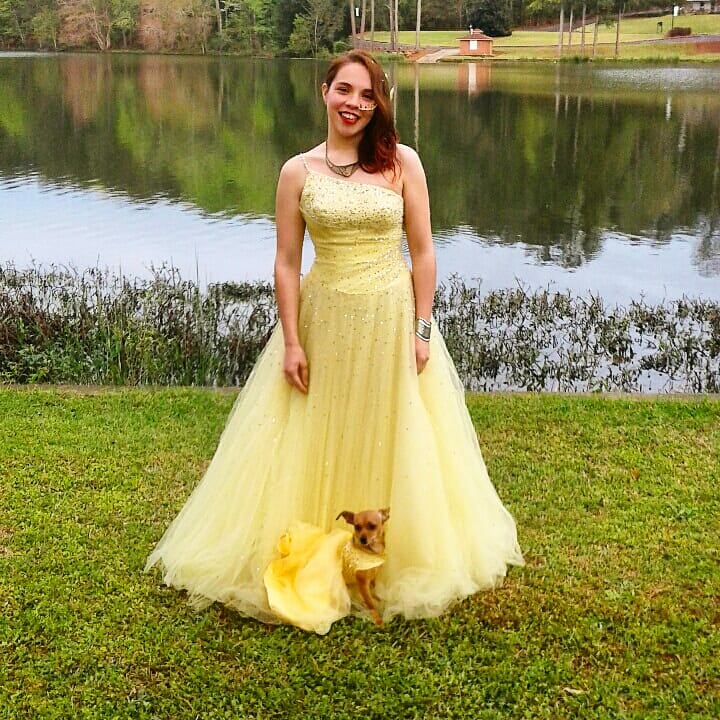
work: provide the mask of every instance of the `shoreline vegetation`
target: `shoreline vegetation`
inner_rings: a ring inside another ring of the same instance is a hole
[[[41,266],[20,269],[0,264],[0,384],[66,383],[84,385],[242,386],[278,319],[270,283],[220,283],[201,288],[199,283],[181,278],[178,270],[171,267],[154,268],[149,278],[125,277],[97,268],[81,271],[67,267]],[[471,391],[514,390],[576,392],[681,393],[720,393],[720,302],[693,297],[650,306],[641,297],[627,306],[606,306],[601,298],[545,289],[531,291],[521,286],[486,293],[456,277],[438,286],[433,314],[465,387]]]
[[[715,720],[720,716],[720,562],[711,529],[720,523],[717,487],[720,399],[609,398],[548,395],[468,395],[468,405],[495,487],[516,519],[527,566],[511,569],[503,588],[469,597],[440,618],[420,621],[394,620],[381,629],[356,618],[342,619],[323,637],[246,620],[217,604],[198,614],[189,607],[183,593],[162,586],[159,573],[142,574],[145,559],[206,468],[237,394],[185,388],[117,389],[99,393],[27,388],[0,392],[0,588],[4,617],[0,625],[0,719],[23,720],[201,718],[205,720],[349,720],[353,718],[593,720],[632,718]]]
[[[197,54],[264,57],[305,57],[326,58],[356,46],[372,50],[382,61],[421,62],[556,61],[569,62],[720,62],[720,13],[682,14],[676,17],[651,11],[619,17],[599,3],[600,16],[588,15],[584,22],[567,14],[562,22],[563,33],[550,5],[535,4],[535,25],[516,26],[508,35],[493,38],[493,56],[443,56],[440,51],[459,47],[459,38],[467,34],[467,29],[415,31],[414,9],[403,8],[400,24],[408,29],[390,33],[385,15],[378,15],[377,29],[371,33],[368,19],[351,23],[335,9],[313,10],[293,1],[285,14],[270,0],[242,0],[237,4],[212,7],[197,0],[120,0],[107,6],[100,0],[43,0],[31,7],[28,0],[12,0],[14,15],[4,16],[0,7],[0,50],[23,50],[93,52],[126,52],[146,54]],[[452,27],[450,17],[433,17],[432,12],[451,12],[431,7],[425,21],[436,27]],[[169,12],[174,1],[178,4],[178,13]],[[672,36],[674,31],[685,31],[688,36]],[[95,3],[103,9],[88,10]],[[252,4],[262,4],[262,12]]]

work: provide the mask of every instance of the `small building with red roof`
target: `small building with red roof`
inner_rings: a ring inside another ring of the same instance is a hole
[[[458,38],[460,46],[459,49],[459,55],[464,56],[493,56],[492,43],[492,38],[483,33],[480,29],[471,29],[468,35],[460,38]]]

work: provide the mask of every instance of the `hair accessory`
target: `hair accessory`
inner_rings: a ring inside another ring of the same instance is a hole
[[[325,162],[329,169],[336,174],[346,178],[351,176],[356,169],[360,166],[360,160],[344,165],[337,165],[330,160],[327,153],[327,145],[326,143],[325,152]]]
[[[416,318],[416,323],[415,334],[417,337],[425,342],[429,342],[431,334],[431,323],[423,318]]]

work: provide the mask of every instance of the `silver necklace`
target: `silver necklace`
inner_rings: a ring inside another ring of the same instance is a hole
[[[329,159],[326,146],[325,153],[325,162],[329,169],[336,174],[346,178],[351,176],[360,165],[360,161],[358,160],[354,162],[343,165],[338,165],[334,163]]]

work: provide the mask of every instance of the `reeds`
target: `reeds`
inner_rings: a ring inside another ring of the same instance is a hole
[[[196,283],[182,279],[176,269],[168,267],[153,268],[151,279],[127,278],[96,268],[83,271],[60,267],[19,269],[7,265],[0,268],[0,381],[19,383],[35,382],[97,384],[231,385],[243,384],[276,319],[273,290],[270,284],[214,284],[203,292]]]
[[[182,279],[176,269],[165,266],[153,269],[149,279],[123,277],[97,268],[82,271],[54,266],[22,269],[0,265],[0,383],[39,383],[202,385],[230,386],[243,384],[278,318],[270,283],[215,283],[202,290],[197,283]],[[456,277],[437,288],[434,314],[463,382],[468,390],[491,390],[671,392],[720,393],[720,303],[695,298],[654,305],[637,300],[626,307],[607,307],[598,296],[576,297],[567,292],[531,291],[521,287],[484,293]]]
[[[607,307],[599,296],[579,297],[543,289],[531,292],[522,287],[492,291],[482,295],[479,287],[467,286],[460,278],[454,278],[438,289],[435,305],[436,318],[467,390],[521,389],[525,390],[589,392],[600,391],[705,393],[720,393],[720,302],[686,298],[650,306],[642,300],[632,301],[627,308],[619,306]]]

